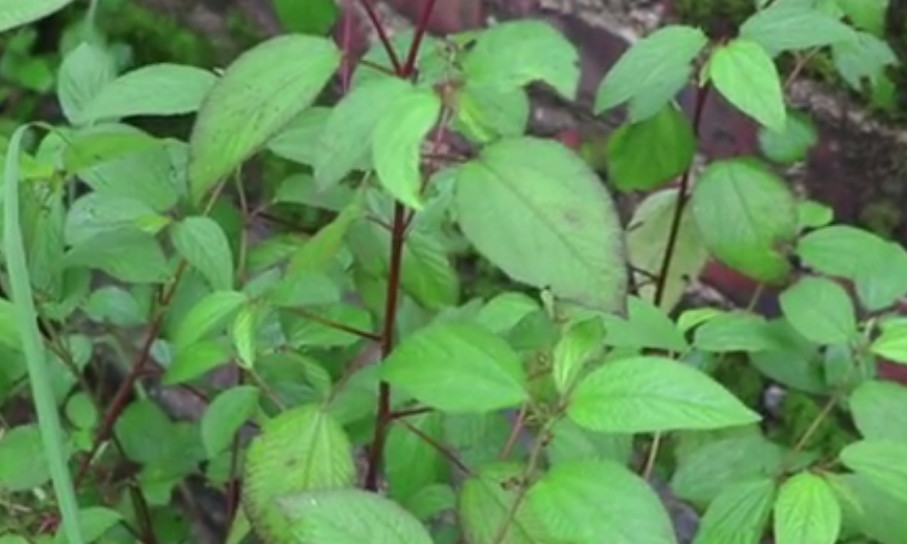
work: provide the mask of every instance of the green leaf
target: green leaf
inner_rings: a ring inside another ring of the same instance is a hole
[[[342,249],[344,240],[350,228],[364,214],[360,202],[353,202],[347,206],[327,225],[320,230],[305,243],[291,258],[286,272],[287,280],[292,280],[292,277],[303,273],[320,272],[326,271]]]
[[[886,381],[866,380],[850,394],[849,403],[855,425],[864,438],[874,440],[886,440],[907,443],[907,387],[900,384]]]
[[[65,57],[61,66],[57,87],[57,93],[61,107],[67,119],[74,125],[82,125],[89,121],[86,115],[86,110],[95,98],[100,94],[104,87],[114,79],[116,75],[111,57],[105,49],[89,42],[83,42]]]
[[[689,349],[686,339],[671,319],[661,310],[652,305],[652,303],[636,297],[630,296],[627,300],[627,313],[626,320],[614,315],[603,315],[604,324],[607,332],[604,339],[604,344],[616,347],[643,348],[652,348],[683,353]]]
[[[302,406],[284,412],[264,425],[261,434],[253,440],[248,448],[244,468],[243,505],[253,527],[260,536],[274,542],[291,542],[292,528],[281,507],[281,499],[288,494],[314,490],[343,488],[353,486],[356,473],[351,446],[341,427],[326,413],[316,406]],[[367,537],[359,542],[370,541]]]
[[[535,544],[549,541],[544,527],[532,503],[521,499],[520,486],[514,482],[519,482],[523,478],[524,468],[517,464],[507,464],[499,463],[484,468],[477,476],[467,479],[461,486],[457,509],[467,544]],[[508,524],[508,528],[499,539],[504,524]],[[511,518],[510,512],[515,506],[516,510]]]
[[[606,155],[609,177],[617,188],[624,191],[635,190],[650,190],[665,184],[684,172],[691,166],[695,152],[696,140],[692,127],[685,115],[672,104],[667,104],[658,114],[640,122],[624,124],[613,133],[608,141]]]
[[[340,489],[311,491],[288,496],[279,499],[281,509],[290,522],[295,542],[304,542],[308,544],[361,544],[367,542],[371,544],[432,544],[432,540],[427,531],[417,519],[397,504],[377,494],[356,489]]]
[[[41,486],[50,479],[50,475],[39,429],[37,425],[22,425],[6,430],[0,437],[0,489],[10,492],[26,491]]]
[[[609,461],[586,461],[560,464],[554,467],[530,489],[527,498],[542,522],[556,539],[577,544],[597,544],[602,542],[603,535],[607,535],[608,541],[638,544],[675,544],[676,540],[671,522],[659,498],[647,483],[624,467]]]
[[[711,502],[703,517],[697,534],[693,544],[757,544],[762,541],[762,536],[768,523],[776,491],[774,480],[768,479],[760,480],[740,482],[727,488]]]
[[[334,44],[326,39],[300,35],[285,35],[268,40],[244,52],[226,71],[210,92],[200,110],[190,140],[191,154],[189,166],[189,176],[192,200],[197,204],[220,179],[230,174],[315,99],[339,64],[340,54]]]
[[[898,57],[886,42],[870,34],[858,32],[855,40],[836,44],[833,48],[833,60],[835,68],[848,84],[858,91],[863,91],[863,79],[868,79],[870,83],[875,84],[883,78],[886,67],[899,64]]]
[[[135,462],[145,464],[166,459],[172,449],[174,424],[166,414],[151,399],[131,403],[117,420],[114,427],[116,437],[120,442],[127,458]]]
[[[233,257],[229,242],[226,235],[220,225],[212,219],[201,216],[186,217],[178,223],[174,224],[170,231],[172,243],[179,254],[205,277],[213,290],[229,290],[233,288],[234,279],[233,268]]]
[[[549,461],[552,465],[577,461],[585,461],[608,460],[625,465],[629,462],[633,451],[633,436],[629,434],[616,434],[591,431],[581,427],[568,418],[563,418],[556,423],[551,430],[552,438],[546,447],[546,454]]]
[[[274,9],[285,31],[322,36],[328,33],[340,14],[340,10],[336,2],[332,0],[307,0],[303,1],[293,0],[273,0]]]
[[[738,38],[715,50],[709,60],[707,67],[708,75],[718,91],[733,105],[771,130],[783,131],[786,123],[786,112],[780,79],[773,61],[764,48],[757,43],[742,38]]]
[[[99,234],[71,248],[65,255],[61,264],[64,268],[83,267],[100,270],[114,278],[129,283],[159,283],[164,281],[170,276],[170,270],[160,245],[154,236],[137,230],[123,229]]]
[[[758,352],[784,348],[779,345],[768,324],[762,317],[752,314],[741,312],[731,312],[722,314],[710,319],[704,324],[696,329],[694,336],[694,346],[703,351],[718,353],[732,351]]]
[[[541,288],[549,288],[557,296],[600,309],[613,309],[620,305],[626,286],[626,272],[623,263],[621,233],[613,203],[598,178],[580,158],[558,143],[529,138],[504,139],[485,148],[479,158],[460,167],[456,184],[455,206],[461,228],[479,252],[515,280]]]
[[[90,397],[85,392],[80,392],[73,395],[67,402],[65,409],[67,419],[78,428],[83,429],[92,429],[99,423],[99,415],[98,410]]]
[[[430,413],[406,418],[406,425],[396,421],[392,424],[388,433],[384,458],[384,470],[388,482],[390,497],[407,504],[422,488],[440,481],[446,476],[447,461],[440,452],[415,431],[418,431],[439,443],[443,443],[443,419],[440,413]]]
[[[456,94],[456,121],[454,128],[475,142],[486,143],[502,137],[520,136],[524,133],[529,119],[531,106],[526,92],[521,88],[502,88],[490,86],[479,86],[468,83]]]
[[[802,336],[784,318],[768,322],[767,326],[761,327],[761,331],[766,334],[764,340],[775,343],[774,347],[769,346],[764,350],[749,350],[749,358],[754,367],[772,380],[792,388],[814,394],[823,394],[827,392],[829,384],[826,378],[827,369],[823,369],[823,363],[817,346]],[[754,348],[761,342],[754,336]]]
[[[238,363],[246,369],[253,369],[257,358],[258,346],[258,320],[259,316],[256,305],[246,305],[241,308],[236,315],[230,329],[230,335],[235,349],[238,356]]]
[[[259,391],[256,386],[237,386],[218,394],[206,409],[201,420],[201,434],[204,445],[209,457],[212,458],[229,447],[239,429],[255,412],[258,405]]]
[[[834,218],[834,210],[830,207],[812,200],[803,200],[798,203],[798,222],[799,226],[798,230],[814,229],[826,226],[832,222]]]
[[[801,50],[854,40],[854,31],[838,19],[810,5],[791,2],[777,2],[749,18],[740,28],[740,36],[759,44],[766,50],[774,54],[784,51]]]
[[[90,507],[80,509],[78,516],[78,522],[81,527],[82,533],[86,542],[95,542],[102,538],[106,532],[118,524],[123,518],[121,514],[115,510],[101,507]],[[54,544],[66,544],[69,542],[63,532],[58,532],[54,539]]]
[[[705,505],[719,499],[723,493],[737,483],[755,478],[770,477],[777,471],[782,461],[784,453],[782,448],[767,440],[757,429],[753,432],[720,439],[707,443],[681,458],[670,483],[672,491],[680,498],[698,504]]]
[[[785,255],[784,245],[792,241],[797,234],[797,216],[795,199],[784,183],[761,163],[750,159],[734,159],[712,162],[700,176],[692,196],[692,212],[705,244],[716,258],[735,269],[761,282],[776,282],[785,278],[790,271],[790,265]]]
[[[481,32],[474,47],[467,53],[463,61],[463,70],[467,85],[503,89],[519,88],[535,81],[545,82],[565,98],[571,99],[575,97],[580,78],[579,57],[572,43],[547,22],[530,20],[501,23]]]
[[[797,254],[807,266],[820,272],[853,280],[856,284],[857,293],[864,306],[871,311],[879,310],[888,307],[907,293],[907,252],[900,245],[885,240],[867,231],[844,225],[833,225],[809,233],[800,240],[797,246]]]
[[[102,323],[108,323],[120,327],[134,327],[146,323],[146,318],[138,302],[132,294],[121,288],[114,286],[107,286],[94,291],[88,299],[83,308],[86,314],[94,321]]]
[[[819,344],[846,344],[852,341],[858,332],[854,308],[851,299],[843,287],[831,280],[817,277],[804,277],[780,294],[780,305],[785,316],[792,326],[807,339]]]
[[[67,214],[64,234],[67,245],[76,245],[84,242],[96,235],[118,230],[138,229],[153,235],[170,220],[156,213],[154,209],[139,200],[101,193],[90,193],[73,202]]]
[[[444,484],[432,484],[423,488],[413,495],[404,505],[408,511],[424,522],[431,520],[444,512],[455,508],[456,500],[456,496],[454,491],[450,485]]]
[[[314,106],[303,111],[288,123],[272,138],[267,143],[268,150],[280,157],[288,160],[311,166],[318,164],[318,159],[324,156],[321,149],[323,134],[329,118],[340,106],[339,104],[333,108],[320,107]],[[296,178],[304,178],[310,181],[312,176],[297,174]],[[367,154],[368,148],[360,150]]]
[[[162,380],[165,385],[175,385],[193,380],[202,376],[209,371],[231,361],[233,354],[222,342],[210,341],[201,341],[196,343],[179,347],[174,356],[172,363],[167,369]]]
[[[411,394],[422,403],[446,412],[485,412],[517,405],[527,398],[525,374],[519,357],[504,340],[479,326],[467,323],[438,323],[421,329],[404,340],[383,363],[381,373],[383,379]]]
[[[589,429],[621,433],[656,432],[683,429],[712,429],[742,425],[759,421],[760,416],[746,407],[728,391],[704,373],[682,363],[669,359],[654,357],[633,357],[607,363],[587,376],[580,382],[570,400],[567,413],[577,423]]]
[[[432,90],[413,89],[396,98],[375,126],[372,143],[373,161],[378,178],[383,187],[399,201],[414,209],[422,209],[422,204],[420,195],[422,183],[421,162],[421,146],[424,139],[435,125],[442,108],[441,98]]]
[[[907,536],[907,520],[903,514],[907,506],[907,501],[896,500],[889,494],[856,474],[831,475],[828,476],[845,494],[854,496],[853,501],[847,500],[842,501],[845,515],[845,524],[881,544],[901,544]]]
[[[633,45],[609,71],[598,90],[595,102],[595,112],[599,113],[613,108],[625,102],[630,101],[630,118],[632,122],[639,122],[661,110],[688,82],[692,62],[707,43],[707,38],[701,30],[685,26],[667,26],[656,31]]]
[[[119,77],[103,86],[84,107],[83,116],[87,123],[137,116],[168,116],[192,113],[199,109],[205,97],[218,80],[212,72],[194,67],[185,65],[162,63],[142,67]]]
[[[404,247],[401,284],[404,290],[425,307],[438,310],[455,305],[459,298],[459,276],[454,268],[443,244],[437,237],[415,229],[409,232]]]
[[[379,122],[386,117],[387,112],[401,97],[410,95],[413,91],[412,85],[398,78],[379,78],[366,81],[352,89],[330,112],[316,148],[318,152],[313,158],[313,166],[316,183],[322,190],[337,184],[351,171],[370,163],[373,135]]]
[[[502,334],[511,330],[521,321],[530,314],[539,311],[539,304],[526,294],[514,292],[507,292],[497,295],[488,301],[479,311],[475,318],[476,323],[498,334]]]
[[[0,0],[0,32],[4,32],[11,29],[43,18],[63,8],[72,2],[72,0],[31,0],[27,3],[20,0]]]
[[[634,273],[634,282],[642,298],[653,302],[656,285],[652,278],[660,275],[665,252],[677,205],[677,189],[668,189],[650,194],[637,206],[627,228],[627,249],[630,262],[634,268],[648,273]],[[708,259],[708,254],[689,207],[685,205],[681,218],[672,260],[662,297],[662,308],[667,310],[674,307],[685,293],[691,278],[698,278]]]
[[[880,36],[883,34],[885,27],[886,13],[888,0],[883,1],[869,0],[838,0],[837,4],[855,27],[861,30]]]
[[[559,392],[563,394],[570,390],[586,363],[600,351],[605,330],[602,321],[596,317],[572,325],[564,334],[554,348],[552,376]]]
[[[899,500],[907,502],[907,466],[902,462],[907,456],[907,444],[883,440],[864,440],[849,445],[840,452],[840,459],[847,467]]]
[[[781,487],[774,505],[774,531],[775,539],[778,544],[799,544],[805,542],[820,544],[833,544],[837,541],[841,528],[841,508],[831,486],[820,476],[807,472],[802,472],[787,480]]]
[[[758,138],[760,147],[765,156],[775,162],[784,164],[797,162],[805,159],[810,149],[818,143],[818,134],[814,125],[808,116],[798,111],[788,111],[783,130],[779,131],[769,129],[765,127],[760,127]]]
[[[174,346],[178,348],[192,344],[226,325],[230,318],[247,300],[246,296],[242,293],[234,291],[219,291],[208,294],[200,300],[182,316],[175,326],[172,337]]]

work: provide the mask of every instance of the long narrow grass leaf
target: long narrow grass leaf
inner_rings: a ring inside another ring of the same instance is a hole
[[[47,368],[44,348],[37,325],[37,318],[26,260],[23,240],[19,218],[19,162],[23,140],[30,126],[25,124],[15,132],[8,147],[4,175],[3,207],[4,215],[4,249],[12,299],[23,350],[25,355],[40,430],[54,488],[62,515],[63,530],[70,544],[84,544],[78,520],[78,506],[64,450],[64,438]]]

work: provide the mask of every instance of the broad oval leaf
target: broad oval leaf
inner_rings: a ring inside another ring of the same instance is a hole
[[[234,387],[218,394],[205,410],[201,420],[201,434],[203,443],[210,459],[225,450],[233,441],[236,433],[245,421],[253,415],[258,404],[259,396],[259,389],[255,386],[246,385]]]
[[[575,97],[580,78],[579,57],[572,43],[549,24],[541,21],[524,20],[501,23],[481,32],[473,49],[468,52],[463,61],[464,76],[469,85],[478,87],[487,86],[500,89],[511,89],[521,87],[534,81],[544,81],[565,98],[571,99]]]
[[[809,151],[818,141],[818,133],[810,118],[806,115],[798,111],[788,111],[783,131],[776,131],[761,127],[758,136],[759,145],[764,155],[776,163],[794,163],[805,159]]]
[[[578,424],[594,430],[622,433],[638,433],[688,429],[712,429],[743,425],[759,421],[760,416],[746,407],[727,390],[704,373],[682,363],[669,359],[654,357],[633,357],[607,363],[584,378],[579,384],[570,399],[567,413]]]
[[[381,374],[384,380],[403,389],[425,404],[446,412],[485,412],[517,405],[526,399],[526,378],[520,358],[504,340],[478,325],[450,322],[435,324],[420,330],[405,339],[382,364]]]
[[[700,29],[684,26],[668,26],[658,30],[633,45],[608,72],[597,93],[595,104],[596,114],[630,101],[630,121],[637,122],[655,114],[675,96],[688,81],[692,62],[706,44],[708,39]]]
[[[233,288],[234,277],[233,270],[233,257],[229,242],[226,235],[220,225],[212,219],[202,216],[188,217],[173,225],[170,231],[172,241],[179,254],[205,277],[213,290],[229,290]]]
[[[218,80],[212,72],[191,66],[164,63],[146,66],[123,75],[105,85],[97,95],[85,107],[84,116],[88,122],[104,120],[111,120],[140,115],[163,116],[186,114],[198,110],[207,94]]]
[[[771,58],[762,46],[754,42],[738,38],[719,48],[712,55],[707,66],[709,77],[719,92],[736,107],[770,129],[783,132],[786,122],[786,112],[780,79],[776,68]]]
[[[290,120],[311,104],[340,63],[340,54],[333,42],[323,38],[300,35],[285,35],[264,42],[248,50],[229,66],[222,78],[214,86],[201,107],[190,140],[191,151],[189,169],[190,192],[195,203],[200,202],[207,192],[222,178],[230,174],[261,147]]]
[[[253,440],[248,448],[244,468],[243,505],[253,527],[259,535],[271,542],[292,542],[293,529],[282,508],[281,499],[289,494],[315,490],[346,488],[353,485],[356,473],[351,446],[342,428],[318,406],[302,406],[284,412],[264,425],[261,434]]]
[[[7,429],[0,439],[0,487],[8,492],[16,492],[25,491],[41,486],[50,479],[49,467],[42,441],[41,435],[37,425],[23,425]]]
[[[527,498],[537,514],[552,536],[560,541],[582,544],[600,544],[605,534],[610,544],[675,544],[676,540],[671,522],[658,496],[646,482],[623,466],[611,461],[600,460],[562,463],[554,467],[529,490]]]
[[[867,380],[854,390],[850,397],[849,402],[854,422],[861,435],[867,439],[891,440],[907,444],[907,387],[898,383],[876,380]]]
[[[31,0],[24,2],[21,0],[0,0],[0,32],[4,32],[15,27],[27,24],[47,16],[63,8],[72,2],[72,0]]]
[[[832,544],[836,542],[841,529],[841,509],[834,491],[824,478],[808,472],[802,472],[788,479],[781,487],[774,505],[774,531],[775,541],[779,544],[799,544],[807,542],[817,544]]]
[[[336,489],[312,491],[285,496],[278,499],[283,513],[290,521],[292,539],[273,541],[282,543],[296,542],[310,544],[432,544],[432,539],[423,525],[411,514],[396,503],[377,494],[357,489]]]
[[[760,544],[767,525],[776,493],[775,482],[769,478],[760,480],[740,482],[727,488],[710,503],[703,517],[693,544]]]
[[[421,163],[421,144],[437,121],[442,105],[440,98],[433,90],[417,89],[413,88],[396,99],[391,107],[386,110],[375,128],[372,143],[373,161],[378,178],[383,187],[398,200],[411,208],[422,209],[422,204],[420,196],[422,184]]]
[[[504,139],[485,148],[479,158],[460,167],[456,184],[455,204],[460,226],[478,251],[514,279],[540,288],[549,287],[556,296],[599,309],[612,310],[620,306],[625,293],[627,277],[623,260],[623,240],[613,202],[596,175],[580,158],[558,143],[530,138]]]
[[[178,347],[171,363],[165,373],[162,381],[164,385],[174,385],[187,382],[203,376],[207,372],[232,361],[234,355],[225,342],[211,341],[200,341],[195,343]]]
[[[783,253],[785,244],[792,242],[797,232],[797,209],[794,197],[781,180],[759,162],[751,159],[719,160],[709,165],[698,180],[692,196],[692,212],[704,242],[714,256],[726,264],[755,279],[766,282],[776,282],[786,277],[790,270],[790,264]]]
[[[849,445],[841,451],[840,458],[846,466],[892,496],[902,501],[907,501],[907,465],[903,462],[907,457],[907,443],[902,443],[885,440],[873,440],[860,441]]]
[[[552,354],[553,358],[552,377],[558,390],[562,395],[570,389],[581,372],[585,364],[601,349],[605,331],[601,320],[597,318],[593,318],[573,324],[568,330],[566,330],[556,345]]]
[[[86,41],[80,44],[66,55],[61,66],[57,86],[57,93],[61,107],[67,119],[74,125],[82,125],[88,122],[85,111],[91,103],[116,76],[112,57],[104,47]]]
[[[691,166],[695,152],[696,140],[692,127],[686,116],[672,104],[667,104],[657,115],[637,123],[624,124],[613,133],[608,141],[606,154],[608,171],[610,178],[618,189],[625,191],[632,190],[651,190],[668,182],[685,171]]]
[[[786,289],[780,296],[780,304],[783,312],[789,323],[804,337],[818,344],[846,344],[853,340],[858,332],[853,303],[843,287],[831,280],[817,277],[803,277],[794,285]]]
[[[741,36],[758,44],[773,54],[783,51],[798,50],[828,45],[839,42],[856,40],[855,32],[840,20],[808,3],[798,3],[790,2],[776,2],[747,19],[740,29]]]

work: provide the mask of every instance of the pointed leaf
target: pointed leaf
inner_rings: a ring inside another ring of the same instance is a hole
[[[60,74],[58,79],[57,92],[61,107],[67,119],[74,125],[81,125],[87,122],[86,110],[92,102],[115,77],[114,65],[111,57],[105,49],[89,42],[83,42],[66,55],[60,69]]]
[[[610,362],[588,375],[580,382],[572,396],[568,408],[568,415],[580,425],[595,430],[623,433],[656,432],[683,429],[712,429],[742,425],[759,421],[760,416],[746,407],[726,389],[705,374],[689,366],[669,359],[653,357],[634,357]]]
[[[770,478],[738,483],[727,488],[709,504],[701,523],[693,544],[759,544],[767,526],[776,491],[775,484]]]
[[[67,244],[74,245],[84,242],[97,234],[124,229],[137,229],[153,234],[166,225],[169,219],[156,213],[154,209],[139,200],[94,192],[82,197],[73,202],[67,214],[64,236]]]
[[[907,387],[898,383],[875,380],[869,380],[862,383],[850,396],[850,407],[856,427],[864,438],[895,441],[907,444]]]
[[[167,369],[162,380],[165,385],[175,385],[193,380],[202,376],[213,369],[231,362],[233,355],[224,342],[212,341],[199,341],[199,342],[179,347],[174,356],[171,364]]]
[[[719,92],[736,107],[770,129],[778,131],[784,130],[786,119],[786,112],[779,75],[771,58],[762,46],[754,42],[738,38],[719,48],[712,55],[707,66],[709,77]]]
[[[405,390],[426,405],[448,412],[484,412],[517,405],[526,398],[526,379],[520,359],[505,341],[482,328],[472,324],[451,322],[433,325],[420,330],[405,339],[382,365],[382,377],[388,382]]]
[[[267,144],[268,149],[279,157],[313,167],[317,164],[319,159],[325,156],[321,149],[323,134],[329,118],[340,106],[339,104],[333,108],[315,106],[305,110],[284,126]],[[311,182],[311,176],[298,174],[293,177]],[[360,150],[367,155],[367,148]]]
[[[807,3],[775,2],[766,9],[760,11],[748,19],[740,28],[740,36],[757,43],[773,54],[784,51],[799,50],[828,45],[838,42],[855,40],[855,34],[853,30],[837,18]]]
[[[810,118],[798,111],[788,111],[783,131],[775,131],[761,126],[758,136],[760,148],[765,155],[774,162],[783,163],[793,163],[804,160],[812,147],[818,143],[818,133]]]
[[[860,441],[849,445],[841,451],[840,458],[847,467],[899,500],[907,502],[907,466],[903,462],[907,457],[907,444],[883,440],[873,440]]]
[[[605,330],[600,319],[594,318],[576,323],[566,331],[555,347],[553,354],[553,363],[552,376],[558,391],[562,394],[566,393],[573,385],[585,365],[601,348]]]
[[[61,9],[71,3],[73,0],[29,0],[27,3],[20,0],[0,0],[0,32],[4,32],[8,30],[37,20],[45,17]]]
[[[259,398],[259,389],[254,386],[238,386],[222,392],[214,399],[206,409],[201,420],[201,434],[204,445],[209,457],[213,458],[219,453],[226,450],[233,441],[236,433],[239,429],[254,413],[257,407]]]
[[[823,477],[807,472],[802,472],[787,480],[781,487],[774,505],[774,531],[775,539],[778,544],[800,544],[806,542],[818,544],[835,544],[841,529],[841,509],[833,490]]]
[[[199,112],[190,141],[191,153],[189,176],[192,199],[197,204],[220,179],[230,174],[261,147],[291,119],[311,104],[340,63],[340,55],[335,45],[327,39],[298,35],[285,35],[264,42],[248,50],[229,66],[224,75],[214,86]]]
[[[226,235],[220,225],[210,218],[199,216],[193,216],[184,219],[172,227],[170,232],[172,241],[178,253],[205,277],[213,290],[229,290],[233,288],[234,279],[233,274],[233,255]]]
[[[783,313],[792,326],[807,339],[819,344],[847,344],[853,340],[858,331],[853,303],[844,288],[831,280],[815,277],[804,277],[783,292],[780,297],[780,302]]]
[[[625,292],[626,274],[623,263],[621,233],[613,203],[598,178],[581,159],[558,143],[528,138],[515,138],[500,141],[485,148],[480,158],[460,167],[456,184],[456,212],[465,235],[483,255],[514,279],[540,288],[548,287],[558,296],[600,309],[614,309],[619,305]]]
[[[443,419],[440,413],[431,413],[406,418],[407,426],[396,422],[391,425],[386,441],[385,462],[384,470],[388,482],[390,497],[405,504],[422,489],[441,480],[447,473],[447,461],[438,450],[426,441],[424,436],[428,436],[439,443],[443,443]]]
[[[242,293],[234,291],[216,291],[205,296],[183,315],[176,325],[172,335],[173,344],[178,348],[192,344],[226,324],[235,311],[246,302],[246,296]]]

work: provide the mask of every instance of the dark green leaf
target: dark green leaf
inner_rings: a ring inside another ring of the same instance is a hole
[[[769,518],[776,491],[774,480],[768,479],[761,479],[752,481],[741,482],[726,488],[715,500],[711,502],[702,519],[694,544],[758,544],[762,540]]]
[[[323,36],[329,31],[340,14],[340,10],[335,0],[273,0],[274,8],[285,31]]]
[[[49,467],[45,455],[40,432],[37,425],[24,425],[7,429],[0,438],[0,488],[8,492],[26,491],[44,484],[50,479]]]
[[[505,341],[479,326],[466,323],[440,323],[420,330],[405,339],[382,365],[382,377],[390,383],[403,389],[425,404],[447,412],[483,412],[517,405],[526,398],[526,379],[520,359]]]
[[[138,463],[152,463],[166,458],[172,450],[174,439],[173,433],[174,425],[167,415],[152,400],[145,400],[130,404],[116,422],[114,429],[117,438],[120,442],[127,458]]]
[[[773,131],[783,131],[786,123],[786,113],[780,79],[776,68],[771,58],[762,46],[754,42],[739,37],[714,51],[707,66],[708,76],[720,93],[736,107]]]
[[[774,529],[775,541],[779,544],[800,544],[806,542],[821,544],[833,544],[837,542],[841,527],[841,508],[831,486],[820,476],[807,472],[802,472],[787,480],[781,487],[774,505]]]
[[[683,429],[711,429],[742,425],[759,421],[760,416],[746,407],[728,391],[704,373],[682,363],[669,359],[654,357],[633,357],[607,363],[587,376],[580,382],[570,400],[567,411],[569,416],[580,425],[595,430],[622,433],[654,432]]]
[[[244,422],[253,415],[258,405],[259,391],[256,386],[236,386],[217,395],[206,409],[201,420],[201,436],[208,456],[212,458],[222,451],[226,450],[233,441],[235,435]]]
[[[170,231],[172,241],[179,254],[202,274],[207,280],[213,290],[229,290],[233,288],[234,279],[233,268],[233,257],[229,242],[226,235],[220,225],[210,218],[200,216],[188,217],[173,225]]]
[[[459,168],[456,189],[456,212],[463,231],[480,252],[514,279],[538,287],[549,287],[555,295],[601,309],[613,309],[619,305],[625,291],[626,273],[622,260],[622,239],[613,203],[598,178],[581,159],[558,143],[528,138],[502,140],[485,148],[480,158]]]
[[[843,287],[831,280],[815,277],[804,277],[780,294],[780,302],[783,313],[792,326],[807,339],[819,344],[846,344],[852,341],[858,332],[854,308],[851,299]]]

